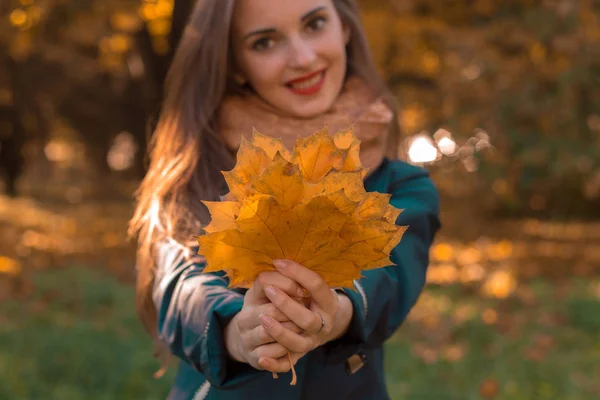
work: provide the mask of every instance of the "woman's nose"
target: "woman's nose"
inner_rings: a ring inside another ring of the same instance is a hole
[[[289,65],[294,68],[304,68],[309,67],[313,65],[317,58],[316,52],[311,43],[311,42],[301,38],[299,38],[294,40],[290,41],[290,46]]]

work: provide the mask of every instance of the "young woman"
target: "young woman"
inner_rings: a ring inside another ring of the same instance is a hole
[[[395,160],[399,133],[393,99],[378,76],[367,45],[354,0],[197,0],[169,72],[161,116],[151,144],[150,168],[139,189],[137,209],[131,223],[131,233],[138,235],[138,312],[153,337],[182,361],[169,399],[386,399],[382,344],[399,327],[416,300],[425,282],[429,247],[439,226],[437,193],[425,170]],[[227,277],[221,274],[202,274],[204,264],[191,240],[210,219],[200,200],[217,200],[228,191],[220,171],[231,170],[242,135],[251,135],[253,126],[268,136],[281,137],[290,149],[299,135],[308,136],[327,124],[332,132],[353,125],[361,144],[361,161],[370,170],[364,181],[367,190],[392,194],[391,204],[403,210],[396,223],[410,227],[390,257],[396,265],[369,271],[355,285],[355,290],[330,290],[317,273],[287,260],[274,260],[276,271],[262,274],[249,291],[229,290]],[[299,378],[296,386],[290,386],[288,374],[275,380],[271,372],[285,373],[291,369],[289,352]],[[309,291],[312,304],[307,307],[292,300],[300,289]]]

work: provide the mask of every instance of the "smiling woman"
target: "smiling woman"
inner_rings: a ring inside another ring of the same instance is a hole
[[[324,399],[388,399],[383,372],[383,343],[400,326],[423,288],[428,261],[428,249],[439,226],[437,193],[425,170],[396,160],[399,132],[394,99],[377,74],[360,21],[355,0],[197,0],[169,71],[161,115],[150,146],[150,167],[138,191],[138,203],[130,225],[130,234],[138,237],[137,305],[140,317],[157,342],[182,361],[169,399],[245,399],[249,398]],[[395,223],[411,226],[389,256],[394,265],[365,272],[353,289],[331,290],[320,275],[302,265],[273,259],[273,270],[260,275],[248,291],[230,289],[227,275],[204,272],[205,264],[191,238],[211,221],[202,200],[217,201],[228,191],[221,171],[231,170],[244,135],[251,135],[253,127],[272,137],[280,137],[289,150],[300,136],[309,136],[327,124],[331,133],[352,126],[360,142],[360,163],[369,170],[364,181],[366,191],[390,194],[391,205],[404,210]],[[271,372],[286,373],[294,366],[297,373],[297,386],[290,387],[287,379],[273,380]],[[291,299],[307,292],[311,295],[304,305]]]
[[[260,97],[270,104],[295,117],[310,117],[327,111],[340,93],[345,78],[347,57],[346,50],[350,35],[348,26],[343,25],[339,15],[330,1],[309,0],[289,2],[276,2],[265,0],[242,0],[237,2],[233,17],[232,34],[232,45],[236,74],[255,90]]]

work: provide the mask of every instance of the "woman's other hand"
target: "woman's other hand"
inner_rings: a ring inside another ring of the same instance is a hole
[[[242,310],[235,316],[225,328],[225,345],[230,356],[237,361],[247,363],[258,369],[267,369],[272,372],[287,372],[291,367],[287,358],[288,349],[273,338],[261,323],[265,316],[274,320],[283,328],[295,334],[301,334],[301,329],[276,307],[264,293],[264,287],[275,287],[290,299],[303,297],[304,291],[296,282],[276,271],[261,273],[251,288],[246,293]],[[282,361],[277,364],[283,365],[274,369],[262,367],[259,363],[260,358],[265,358]],[[294,363],[299,359],[301,355],[291,354]],[[284,367],[287,362],[287,369]]]
[[[292,359],[296,360],[310,351],[323,344],[342,336],[347,330],[353,315],[353,307],[349,298],[330,289],[321,276],[317,273],[295,262],[288,260],[276,260],[274,264],[280,273],[307,290],[310,300],[308,308],[291,297],[288,292],[275,285],[265,284],[264,293],[279,312],[278,316],[290,321],[302,331],[291,329],[285,323],[281,323],[280,318],[274,318],[269,314],[263,313],[260,320],[265,333],[274,339],[292,353]],[[265,355],[259,358],[258,362],[261,367],[270,371],[283,369],[289,365],[289,361]]]

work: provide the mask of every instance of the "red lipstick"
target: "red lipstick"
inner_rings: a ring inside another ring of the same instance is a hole
[[[296,78],[287,82],[286,85],[293,93],[300,95],[311,95],[316,93],[320,90],[323,85],[325,78],[326,72],[325,68],[321,70],[317,71],[298,78]]]

